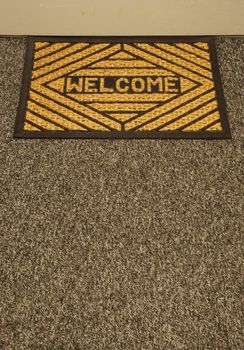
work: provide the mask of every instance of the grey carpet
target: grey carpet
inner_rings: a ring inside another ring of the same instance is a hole
[[[0,349],[11,350],[162,350],[187,349],[240,350],[244,348],[241,320],[241,307],[243,263],[243,248],[241,238],[243,230],[243,190],[244,38],[223,38],[218,40],[218,52],[232,133],[232,140],[215,141],[191,140],[90,140],[17,140],[12,138],[24,59],[25,42],[23,38],[0,38],[0,192],[1,232]]]

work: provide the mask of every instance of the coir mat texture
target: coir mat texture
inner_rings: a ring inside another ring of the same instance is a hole
[[[21,94],[14,136],[25,138],[206,138],[210,139],[223,138],[231,138],[218,66],[215,46],[213,37],[157,37],[29,37]]]

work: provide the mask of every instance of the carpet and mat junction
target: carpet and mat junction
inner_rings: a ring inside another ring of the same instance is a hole
[[[244,113],[243,80],[244,38],[218,38],[216,42],[218,58],[232,136],[232,140],[146,140],[21,139],[12,137],[20,93],[27,43],[25,38],[0,38],[0,274],[0,350],[243,350],[243,314],[242,310],[243,282],[243,119]]]
[[[169,37],[94,37],[74,38],[56,37],[29,37],[23,83],[15,133],[15,137],[87,138],[229,138],[230,133],[217,61],[214,38],[184,37],[179,38]]]

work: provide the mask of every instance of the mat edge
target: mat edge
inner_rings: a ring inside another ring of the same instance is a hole
[[[149,132],[110,132],[112,131],[104,132],[97,131],[87,132],[73,131],[69,132],[49,131],[45,132],[45,134],[42,132],[35,132],[21,131],[14,134],[14,138],[36,139],[40,138],[45,139],[81,139],[206,139],[210,140],[217,139],[231,139],[231,135],[225,132],[193,132],[195,133],[189,132]]]

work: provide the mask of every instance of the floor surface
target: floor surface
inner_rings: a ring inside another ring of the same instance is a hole
[[[0,38],[0,198],[0,226],[1,238],[0,273],[2,286],[0,290],[0,349],[9,350],[187,350],[240,350],[244,348],[241,320],[241,307],[243,263],[243,179],[244,59],[244,38],[222,38],[218,40],[218,53],[232,134],[232,140],[213,141],[195,140],[19,140],[12,138],[19,96],[25,49],[25,38]]]

